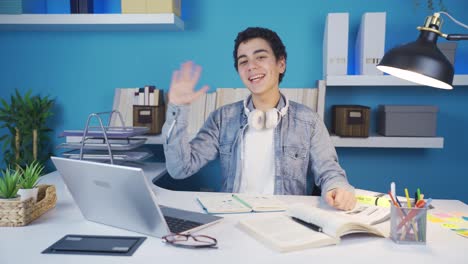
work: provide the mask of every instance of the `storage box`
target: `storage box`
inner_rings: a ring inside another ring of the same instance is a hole
[[[440,50],[446,57],[450,62],[453,66],[455,63],[455,59],[457,44],[457,42],[450,41],[452,42],[441,42],[437,43],[437,46]]]
[[[356,105],[334,105],[332,108],[333,115],[332,116],[332,132],[338,136],[347,137],[368,137],[369,133],[370,108],[366,106]]]
[[[438,106],[422,105],[380,105],[378,109],[378,133],[385,136],[403,136],[426,137],[436,137],[436,118],[438,110]]]
[[[163,105],[156,106],[142,105],[133,105],[133,126],[142,127],[147,127],[151,130],[146,134],[160,134],[165,120],[165,106]]]
[[[121,10],[122,14],[129,14],[142,13],[146,13],[146,1],[148,0],[122,0],[121,3]]]
[[[147,0],[146,6],[147,12],[148,13],[173,13],[178,16],[180,17],[181,13],[181,0]]]
[[[181,0],[121,0],[121,9],[122,13],[173,13],[178,16],[182,15],[181,14]]]

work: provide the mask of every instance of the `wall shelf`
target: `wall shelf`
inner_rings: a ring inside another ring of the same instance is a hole
[[[171,13],[166,13],[162,14],[31,14],[9,15],[0,15],[0,31],[178,31],[184,29],[184,22],[177,16]]]
[[[327,76],[326,81],[327,86],[383,86],[422,86],[405,80],[403,80],[390,75],[377,75],[373,76],[369,75],[345,75],[341,76]],[[453,83],[454,86],[468,86],[468,75],[455,75]]]
[[[360,138],[340,137],[332,134],[331,138],[333,143],[336,147],[348,147],[371,148],[443,148],[444,142],[444,137],[390,137],[374,135],[367,138]]]
[[[331,138],[335,147],[353,147],[376,148],[443,148],[444,144],[444,137],[388,137],[377,135],[372,135],[367,138],[358,138],[340,137],[332,134]],[[377,75],[373,76],[369,75],[345,75],[341,76],[327,76],[325,81],[322,80],[318,81],[318,87],[319,91],[317,112],[324,120],[325,112],[326,90],[330,87],[370,86],[380,87],[389,86],[422,86],[417,84],[410,82],[388,75]],[[453,85],[456,86],[468,86],[468,75],[455,75]]]

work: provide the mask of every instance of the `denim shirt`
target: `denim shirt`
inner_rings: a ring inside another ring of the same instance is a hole
[[[211,113],[201,129],[191,141],[187,132],[189,106],[169,104],[166,115],[166,121],[161,132],[165,138],[164,149],[168,173],[175,179],[184,179],[194,174],[210,161],[219,157],[222,171],[222,183],[221,192],[238,192],[242,175],[242,140],[248,121],[244,111],[243,100],[219,108]],[[321,188],[323,197],[328,190],[340,187],[353,192],[354,188],[348,183],[345,171],[339,166],[336,152],[324,123],[314,111],[304,105],[289,101],[289,107],[286,115],[282,117],[274,131],[275,167],[275,183],[274,194],[289,195],[308,195],[312,186],[312,180]],[[286,105],[283,96],[276,108],[280,109]],[[253,108],[251,103],[248,108]],[[259,156],[259,162],[263,159]]]

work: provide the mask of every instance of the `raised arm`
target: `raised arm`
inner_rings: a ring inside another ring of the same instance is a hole
[[[173,72],[172,79],[168,95],[169,104],[170,103],[177,105],[183,105],[190,104],[202,95],[206,93],[208,89],[207,85],[203,86],[199,91],[195,91],[195,87],[198,82],[202,70],[201,66],[197,65],[190,61],[189,61],[182,64],[180,69]]]

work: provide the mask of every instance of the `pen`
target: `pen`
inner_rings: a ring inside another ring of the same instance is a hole
[[[392,196],[395,197],[396,197],[396,191],[395,182],[391,182],[390,187],[390,191]]]
[[[313,230],[318,232],[322,232],[323,229],[320,226],[307,222],[295,217],[292,217],[292,219],[298,223],[307,227]]]

